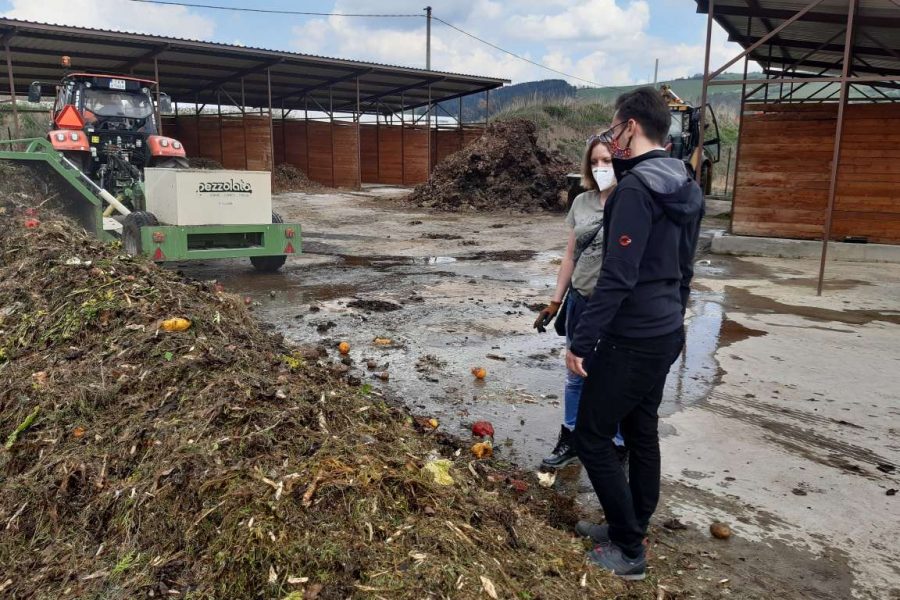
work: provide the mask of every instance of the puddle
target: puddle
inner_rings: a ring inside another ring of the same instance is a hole
[[[838,310],[807,306],[789,305],[767,297],[757,295],[745,289],[729,286],[725,286],[725,293],[729,307],[744,313],[789,314],[816,321],[837,322],[855,325],[863,325],[875,321],[883,321],[895,324],[900,324],[900,312],[868,310]]]

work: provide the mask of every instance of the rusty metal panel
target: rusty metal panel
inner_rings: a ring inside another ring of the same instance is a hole
[[[354,123],[334,122],[333,126],[334,182],[334,187],[360,188],[359,159],[359,143],[357,125]]]

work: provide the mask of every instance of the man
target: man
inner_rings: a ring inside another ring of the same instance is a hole
[[[668,371],[684,346],[683,318],[690,290],[694,258],[704,206],[703,194],[681,160],[668,157],[663,145],[671,120],[669,109],[659,92],[647,86],[619,96],[612,127],[600,136],[612,146],[613,166],[619,185],[604,207],[603,262],[600,277],[575,331],[566,359],[568,368],[586,378],[576,422],[575,446],[605,513],[607,526],[580,522],[576,531],[592,538],[597,545],[587,558],[597,565],[627,579],[644,579],[646,564],[643,542],[650,519],[658,503],[660,484],[660,460],[657,411],[661,401]],[[630,452],[629,478],[623,471],[613,445],[618,423]]]

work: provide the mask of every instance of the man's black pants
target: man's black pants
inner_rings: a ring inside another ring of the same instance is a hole
[[[660,490],[660,455],[658,433],[658,413],[669,368],[681,352],[684,344],[684,330],[680,328],[673,333],[653,338],[603,338],[586,362],[588,375],[581,395],[575,430],[575,446],[578,456],[586,470],[603,509],[609,528],[610,539],[628,556],[634,558],[643,554],[642,542],[650,519],[657,506]],[[627,481],[612,441],[619,424],[629,453],[629,476]]]

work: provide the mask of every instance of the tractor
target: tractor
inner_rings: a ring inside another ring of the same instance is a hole
[[[706,195],[711,195],[713,174],[712,165],[720,160],[720,141],[717,120],[711,105],[707,104],[706,109],[707,120],[702,147],[698,142],[700,135],[700,110],[686,103],[665,83],[660,90],[670,109],[671,115],[671,122],[665,146],[670,155],[685,162],[690,174],[694,177],[699,164],[700,170],[700,185]],[[580,175],[576,173],[567,174],[566,187],[567,202],[569,206],[576,196],[584,191],[580,183]]]
[[[699,144],[700,136],[700,109],[692,106],[683,100],[667,85],[662,85],[660,90],[670,109],[672,118],[667,143],[671,156],[683,160],[693,175],[700,167],[700,183],[706,195],[711,194],[713,174],[712,165],[720,160],[720,142],[717,120],[711,105],[706,106],[706,124],[703,143]]]
[[[152,94],[157,82],[128,76],[74,72],[65,74],[59,84],[52,112],[52,123],[47,138],[54,148],[99,186],[130,208],[139,210],[143,208],[144,167],[188,168],[184,147],[178,140],[161,135],[157,109],[167,111],[172,102],[166,94],[159,94],[159,107],[155,106]],[[42,95],[42,84],[34,81],[29,88],[29,102],[40,102]]]

